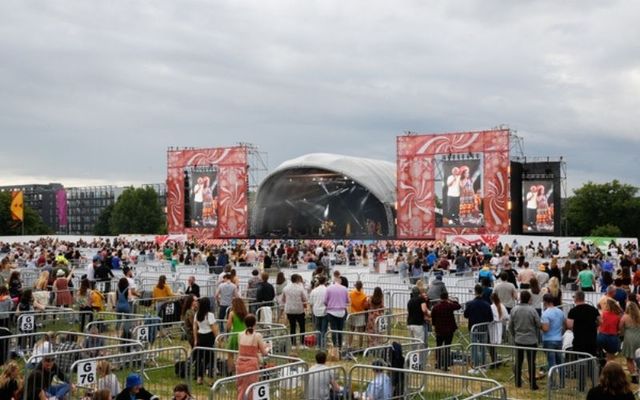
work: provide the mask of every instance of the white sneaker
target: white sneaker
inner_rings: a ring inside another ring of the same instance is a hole
[[[474,368],[469,370],[468,371],[467,373],[471,375],[479,375],[480,373],[479,369]]]

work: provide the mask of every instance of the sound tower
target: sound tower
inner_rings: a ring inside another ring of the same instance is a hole
[[[184,200],[184,228],[190,228],[192,219],[191,216],[190,192],[190,173],[188,169],[184,169],[184,192],[183,196]]]

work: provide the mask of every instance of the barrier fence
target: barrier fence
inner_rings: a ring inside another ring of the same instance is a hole
[[[175,379],[167,379],[167,377],[175,375],[176,365],[183,363],[188,363],[189,357],[187,350],[182,347],[167,347],[169,348],[148,350],[130,353],[124,361],[122,356],[113,355],[80,360],[73,363],[70,382],[76,385],[77,390],[72,393],[71,398],[80,400],[87,397],[97,389],[114,387],[117,383],[118,389],[124,389],[127,376],[131,373],[139,374],[143,380],[143,387],[146,391],[160,399],[167,399],[172,398]],[[180,377],[181,381],[191,387],[192,378],[190,374],[191,370],[187,368],[182,373]],[[109,374],[105,373],[105,369],[113,371]]]
[[[552,400],[575,399],[577,393],[584,394],[590,389],[598,384],[598,364],[589,358],[576,360],[567,362],[563,364],[550,368],[547,375],[547,399]]]
[[[324,336],[330,353],[333,346],[342,350],[341,357],[357,361],[357,357],[362,355],[367,349],[372,347],[389,346],[395,341],[402,346],[412,345],[419,346],[423,344],[422,340],[409,337],[396,336],[344,331],[337,331],[329,330]],[[340,340],[342,341],[343,347],[339,346]],[[351,347],[346,346],[348,343],[352,343]],[[359,338],[363,338],[361,346]]]
[[[345,386],[347,382],[347,374],[345,368],[341,366],[332,366],[319,369],[313,368],[290,375],[277,377],[272,379],[255,382],[250,383],[244,392],[244,396],[240,398],[247,400],[277,399],[296,398],[312,400],[319,400],[329,398],[349,398],[344,392],[344,387],[332,396],[333,391],[330,387],[331,382],[341,382]]]
[[[507,399],[506,389],[497,381],[483,378],[471,377],[431,372],[408,370],[381,366],[377,367],[369,365],[355,365],[348,372],[348,385],[354,396],[362,399],[369,395],[384,396],[375,398],[396,399],[408,399],[419,398],[427,400],[434,399]],[[390,389],[390,393],[383,393],[386,386]]]

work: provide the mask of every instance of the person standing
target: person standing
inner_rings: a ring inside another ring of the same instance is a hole
[[[483,289],[481,285],[476,285],[474,289],[476,298],[466,303],[464,313],[464,317],[468,319],[468,324],[472,343],[488,343],[488,323],[493,321],[493,315],[490,304],[482,299]],[[472,356],[473,368],[468,372],[471,374],[478,374],[485,357],[484,346],[480,345],[472,345]],[[484,324],[474,330],[474,326],[479,324]]]
[[[495,294],[499,297],[501,304],[505,306],[508,314],[515,306],[515,302],[517,298],[517,292],[516,288],[512,283],[508,281],[508,276],[507,272],[503,271],[500,275],[498,283],[495,286],[493,290],[493,294]]]
[[[309,301],[311,305],[314,321],[314,326],[316,331],[320,332],[316,337],[319,348],[323,350],[326,348],[326,336],[328,321],[325,302],[327,289],[326,284],[326,277],[322,275],[317,278],[318,285],[310,292]]]
[[[225,321],[227,316],[227,310],[231,305],[233,298],[239,297],[238,290],[237,286],[230,282],[231,275],[227,273],[228,274],[224,274],[223,281],[218,287],[216,291],[215,298],[218,303],[219,307],[219,312],[218,319]]]
[[[628,302],[625,312],[620,322],[619,326],[620,332],[624,335],[622,352],[627,362],[627,367],[632,378],[632,383],[638,384],[638,378],[635,361],[635,353],[638,348],[640,348],[640,310],[637,304],[633,302]]]
[[[213,362],[214,358],[213,350],[215,343],[215,338],[218,333],[218,327],[215,316],[211,311],[211,307],[209,298],[205,297],[198,300],[198,309],[195,316],[193,324],[194,336],[194,347],[199,347],[204,349],[196,351],[194,356],[196,364],[196,375],[198,384],[202,384],[205,370],[214,368]]]
[[[446,181],[447,185],[447,203],[446,207],[447,213],[447,217],[450,221],[450,224],[457,224],[458,220],[460,203],[460,173],[458,167],[453,167],[449,176]]]
[[[461,309],[461,305],[456,301],[450,300],[447,290],[440,293],[440,302],[433,307],[431,311],[431,316],[432,324],[434,328],[436,337],[436,346],[438,347],[451,345],[457,327],[454,312]],[[450,350],[448,347],[443,353],[440,349],[436,351],[436,368],[447,371],[450,364]]]
[[[512,336],[517,347],[531,348],[531,350],[526,350],[526,355],[528,363],[529,378],[531,390],[538,390],[539,388],[536,382],[536,363],[535,361],[536,353],[535,349],[538,345],[538,336],[541,326],[540,318],[537,312],[530,304],[531,294],[527,291],[523,291],[520,295],[520,304],[512,310],[509,325],[509,331]],[[515,383],[518,388],[522,386],[522,364],[524,359],[525,349],[518,349],[516,355],[516,370]]]
[[[518,273],[517,279],[520,284],[520,288],[522,289],[526,289],[530,288],[530,283],[531,279],[535,278],[535,272],[530,268],[529,263],[530,262],[525,261],[523,265],[523,269]]]
[[[623,369],[621,365],[615,362],[608,362],[602,370],[599,384],[588,391],[586,400],[633,400],[635,397],[631,386],[628,381]]]
[[[424,296],[422,296],[419,287],[413,287],[411,293],[410,299],[407,304],[407,327],[412,337],[421,340],[428,348],[428,342],[425,343],[425,322],[430,320],[430,315],[427,302]]]
[[[554,300],[554,296],[548,293],[543,296],[543,302],[544,310],[542,313],[541,322],[543,349],[562,350],[563,329],[565,325],[565,317],[563,311],[555,306]],[[547,352],[547,365],[549,369],[556,365],[563,364],[563,354],[560,352]],[[560,387],[564,387],[564,372],[560,370]],[[552,382],[551,385],[554,386],[558,382]]]
[[[195,276],[189,276],[187,283],[187,287],[185,291],[186,296],[187,295],[192,295],[199,299],[200,296],[200,288],[198,284],[196,283]]]
[[[579,286],[583,292],[591,292],[595,291],[596,280],[593,272],[587,264],[581,263],[580,266],[580,271],[577,278],[576,282]]]
[[[366,317],[365,312],[368,308],[367,296],[363,289],[363,285],[361,281],[356,281],[355,288],[349,292],[349,300],[351,309],[350,324],[348,328],[352,331],[361,333],[365,331],[366,325]],[[362,347],[363,339],[364,339],[362,335],[358,335],[359,347]],[[351,347],[353,335],[350,335],[348,339],[348,346]]]
[[[260,375],[258,372],[260,368],[260,362],[259,357],[268,355],[270,350],[269,346],[265,343],[261,334],[255,331],[256,319],[252,313],[245,317],[244,323],[247,329],[239,335],[238,341],[239,345],[239,351],[236,363],[236,374],[243,377],[237,377],[237,395],[238,400],[243,400],[245,392],[250,385],[259,381]],[[251,372],[257,372],[247,376],[243,376]],[[249,399],[253,398],[250,393]]]
[[[325,301],[329,325],[332,331],[339,331],[339,333],[332,333],[332,341],[335,347],[341,348],[342,346],[343,339],[341,331],[344,329],[344,320],[346,316],[346,312],[349,302],[348,289],[341,284],[341,279],[339,271],[335,270],[333,274],[334,280],[333,284],[328,287],[326,293]]]
[[[299,332],[301,335],[301,346],[303,346],[303,341],[305,330],[305,311],[307,304],[307,295],[302,283],[302,277],[296,273],[291,276],[291,283],[284,289],[283,294],[284,310],[289,322],[290,330],[290,335],[295,335],[296,333],[296,323],[299,327]],[[297,344],[297,340],[296,336],[291,336],[291,346],[296,347]]]
[[[585,303],[585,297],[584,292],[578,290],[574,295],[575,306],[569,312],[566,324],[568,329],[573,331],[574,338],[572,344],[573,351],[587,353],[597,357],[597,328],[601,321],[600,315],[597,309],[589,304]],[[578,377],[578,387],[579,391],[584,391],[586,383],[586,378],[591,378],[595,372],[583,366],[579,366]]]

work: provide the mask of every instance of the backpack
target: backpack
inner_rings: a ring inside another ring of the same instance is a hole
[[[402,348],[399,343],[394,341],[391,346],[390,364],[391,368],[395,368],[404,369],[405,360],[402,352]],[[401,396],[404,392],[404,373],[395,371],[391,372],[391,379],[394,390],[394,396]]]

